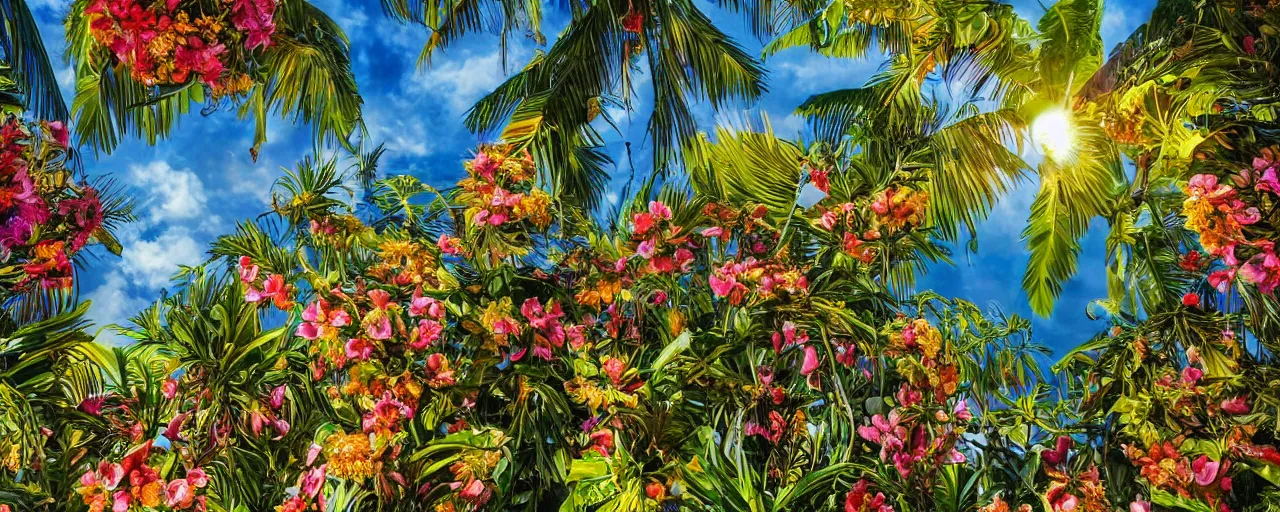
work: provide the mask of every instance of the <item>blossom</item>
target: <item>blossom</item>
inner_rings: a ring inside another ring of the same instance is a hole
[[[55,120],[44,123],[45,128],[47,129],[52,138],[53,142],[62,147],[67,147],[69,143],[69,131],[65,123],[60,120]]]
[[[1202,455],[1192,462],[1192,469],[1195,483],[1201,486],[1209,486],[1217,479],[1221,463],[1210,459],[1206,455]]]
[[[269,47],[271,36],[275,30],[273,19],[276,7],[276,0],[235,0],[232,6],[232,22],[237,29],[245,32],[247,36],[244,44],[247,49],[252,50],[260,46],[264,48]]]
[[[806,345],[804,349],[804,354],[802,367],[801,371],[802,375],[809,375],[818,369],[820,365],[819,357],[815,346],[811,345]]]
[[[350,324],[351,320],[350,316],[344,309],[331,309],[327,301],[323,299],[318,299],[309,304],[303,311],[301,315],[302,320],[296,332],[298,336],[310,340],[335,338],[338,332],[338,328]]]
[[[1223,400],[1220,405],[1221,409],[1228,414],[1239,415],[1248,414],[1251,409],[1247,397],[1242,395]]]
[[[1182,304],[1186,307],[1197,307],[1200,302],[1200,296],[1193,292],[1188,292],[1181,297]]]
[[[879,492],[872,495],[870,489],[870,482],[864,479],[857,481],[846,495],[843,510],[845,512],[894,512],[894,508],[889,504],[887,499],[883,493]]]
[[[411,337],[410,348],[417,350],[422,350],[429,346],[441,337],[445,326],[435,320],[425,319],[421,319],[414,331],[416,335]]]
[[[287,389],[287,385],[281,384],[272,390],[270,394],[269,404],[272,410],[278,410],[282,407]]]
[[[163,396],[167,399],[172,400],[177,395],[178,389],[178,381],[172,377],[168,377],[161,385],[161,391]]]
[[[445,234],[441,234],[437,242],[437,246],[443,254],[454,256],[462,255],[463,250],[461,238],[451,237]]]
[[[1189,385],[1195,385],[1203,375],[1203,371],[1192,366],[1183,368],[1181,378],[1183,383]]]
[[[829,183],[829,171],[824,169],[815,169],[810,171],[809,177],[815,187],[824,193],[829,193],[830,184]]]
[[[1056,438],[1056,444],[1054,449],[1041,452],[1041,456],[1044,461],[1052,465],[1057,465],[1064,464],[1067,460],[1068,452],[1074,443],[1071,437],[1063,435]]]

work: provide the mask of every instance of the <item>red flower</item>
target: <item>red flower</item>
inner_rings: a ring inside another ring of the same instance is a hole
[[[624,30],[631,33],[638,34],[643,31],[644,15],[638,12],[631,11],[623,18],[622,23]]]
[[[1193,292],[1187,292],[1182,298],[1182,304],[1187,307],[1196,307],[1200,304],[1200,299],[1199,295]]]

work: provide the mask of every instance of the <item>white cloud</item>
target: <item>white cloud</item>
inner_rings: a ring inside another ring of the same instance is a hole
[[[163,287],[168,283],[170,278],[178,269],[180,265],[193,265],[205,260],[203,245],[197,242],[186,228],[178,227],[170,227],[152,239],[145,239],[132,233],[121,238],[124,248],[118,268],[138,286],[153,291]]]
[[[395,155],[425,156],[431,153],[433,149],[429,144],[424,116],[414,114],[416,107],[402,98],[392,95],[387,97],[387,102],[391,105],[389,109],[381,106],[367,106],[363,113],[370,140],[383,142],[388,150]],[[446,127],[436,127],[442,131],[451,129]]]
[[[475,56],[462,54],[451,56],[447,61],[439,62],[423,72],[406,74],[402,86],[405,94],[426,94],[444,101],[449,112],[453,114],[461,114],[477,100],[494,89],[504,81],[507,76],[507,70],[503,67],[514,67],[514,63],[524,62],[526,48],[515,46],[508,53],[508,66],[503,66],[501,51],[497,48],[491,54]]]
[[[1101,23],[1100,31],[1105,41],[1111,45],[1117,44],[1127,38],[1132,29],[1130,28],[1126,13],[1126,7],[1107,4]]]
[[[271,201],[271,189],[278,174],[272,171],[277,167],[265,160],[261,160],[257,163],[249,166],[237,165],[230,169],[226,176],[229,183],[228,187],[234,197],[250,197],[256,200],[262,205],[269,205]]]
[[[133,316],[148,304],[147,300],[131,295],[128,291],[128,283],[125,277],[118,272],[111,272],[102,283],[84,298],[92,303],[86,316],[95,324],[95,328],[100,329],[107,325],[112,324],[124,325]],[[98,334],[96,339],[100,342],[110,345],[123,345],[129,343],[130,339],[115,333],[108,329],[103,329]]]
[[[173,169],[166,161],[158,160],[145,165],[135,165],[130,167],[130,174],[134,185],[140,188],[146,193],[144,197],[150,197],[149,206],[149,220],[153,222],[194,219],[204,216],[207,200],[203,184],[196,174],[186,169]]]

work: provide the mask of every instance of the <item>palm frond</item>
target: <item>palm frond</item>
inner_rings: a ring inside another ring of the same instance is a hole
[[[0,0],[0,47],[0,78],[6,78],[15,84],[24,109],[33,113],[40,119],[69,121],[69,114],[49,58],[30,8],[24,0]]]

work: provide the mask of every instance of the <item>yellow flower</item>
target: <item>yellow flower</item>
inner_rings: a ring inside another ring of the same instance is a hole
[[[361,433],[351,434],[332,434],[325,441],[325,453],[328,460],[328,473],[338,478],[361,480],[371,476],[374,472],[371,447],[368,435]]]
[[[133,494],[140,502],[143,507],[152,508],[158,507],[161,502],[161,491],[162,489],[160,481],[153,481],[141,487],[137,487],[133,488]]]

